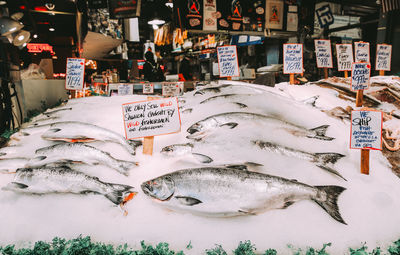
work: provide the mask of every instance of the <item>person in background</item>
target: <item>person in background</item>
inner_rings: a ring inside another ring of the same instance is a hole
[[[145,59],[146,61],[143,67],[144,79],[151,82],[160,82],[165,80],[165,78],[161,69],[159,65],[155,62],[153,53],[151,51],[147,51],[145,54]]]
[[[192,76],[191,71],[189,58],[186,56],[182,56],[182,58],[180,62],[180,66],[179,73],[182,74],[183,78],[187,81],[188,81],[192,80]]]

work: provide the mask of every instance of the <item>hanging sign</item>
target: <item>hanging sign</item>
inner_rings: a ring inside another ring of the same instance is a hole
[[[352,44],[336,44],[337,61],[338,65],[338,70],[341,71],[351,71],[353,60]]]
[[[178,107],[178,102],[176,97],[172,98],[169,98],[135,102],[124,104],[122,106],[124,121],[125,135],[127,139],[134,139],[142,137],[146,137],[180,132],[181,126],[180,114]]]
[[[118,95],[132,95],[133,93],[133,85],[127,84],[119,84],[118,87]]]
[[[203,0],[203,10],[204,8],[203,17],[203,30],[207,30],[216,31],[217,29],[217,14],[216,16],[217,8],[217,1],[215,0]]]
[[[382,111],[363,111],[359,110],[357,111],[351,111],[351,130],[350,149],[363,149],[382,150]]]
[[[283,63],[284,67],[283,71],[285,74],[298,73],[303,73],[303,53],[302,44],[294,44],[288,43],[290,44],[284,44],[283,47],[283,59],[284,57]]]
[[[324,5],[319,8],[315,10],[319,23],[321,27],[330,27],[328,26],[334,23],[334,18],[329,4],[325,5]]]
[[[181,89],[180,90],[181,84],[180,82],[163,82],[162,85],[162,96],[167,97],[172,97],[180,95]]]
[[[219,76],[222,77],[235,77],[239,76],[239,69],[238,64],[237,49],[235,45],[231,45],[229,46],[223,46],[217,47],[218,64],[219,70]]]
[[[201,30],[203,28],[202,24],[203,20],[203,5],[201,0],[179,0],[181,1],[177,1],[179,12],[178,16],[179,15],[182,20],[183,23],[185,28],[190,29],[197,29]]]
[[[136,17],[140,16],[141,2],[141,0],[108,0],[110,18],[114,19],[125,18],[129,18]]]
[[[243,17],[243,10],[240,0],[232,0],[230,3],[230,14],[228,17],[228,19],[230,23],[230,30],[235,31],[244,30],[242,29]]]
[[[355,42],[355,62],[370,62],[370,56],[369,51],[370,53],[369,47],[369,43],[367,42]]]
[[[279,0],[266,0],[265,23],[265,28],[268,29],[277,29],[282,30],[283,26],[283,13],[284,5],[283,1]]]
[[[377,70],[390,71],[391,67],[391,61],[392,47],[391,45],[383,44],[377,44],[376,63],[375,70]]]
[[[351,88],[353,91],[362,90],[368,89],[369,87],[370,81],[369,83],[370,77],[371,67],[369,63],[361,62],[363,63],[357,62],[352,64]]]
[[[153,94],[154,92],[154,84],[150,83],[144,83],[142,86],[143,91],[141,92],[144,94]]]
[[[83,58],[67,58],[67,61],[65,86],[67,90],[82,90],[84,86],[84,79],[85,63],[85,59]]]
[[[315,50],[317,63],[317,67],[320,68],[332,68],[333,66],[332,62],[331,44],[330,40],[318,39],[320,40],[314,40],[315,46]]]

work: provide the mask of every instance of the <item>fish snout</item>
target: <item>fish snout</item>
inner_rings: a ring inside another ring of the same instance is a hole
[[[148,183],[150,182],[144,182],[143,184],[142,182],[141,188],[143,192],[147,195],[151,196],[153,191],[153,188],[151,184]]]

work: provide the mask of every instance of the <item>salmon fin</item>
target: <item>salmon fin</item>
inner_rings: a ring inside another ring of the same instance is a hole
[[[127,185],[117,184],[108,184],[112,187],[113,191],[104,195],[107,198],[114,203],[114,204],[119,205],[124,202],[127,193],[132,193],[132,191],[130,191],[133,187]]]
[[[318,167],[331,173],[341,178],[346,181],[348,180],[342,176],[338,171],[332,168],[322,165],[317,165]]]
[[[197,160],[202,163],[210,163],[214,160],[213,159],[205,155],[197,153],[192,153],[192,156]]]
[[[317,196],[327,198],[324,200],[320,200],[317,198],[312,198],[312,200],[316,202],[319,205],[333,218],[339,222],[343,224],[347,224],[343,219],[339,211],[338,205],[337,202],[339,196],[346,188],[339,186],[335,186],[331,185],[333,186],[315,186],[319,191],[325,194]]]
[[[246,215],[253,215],[253,216],[257,214],[244,210],[240,209],[239,211],[238,209],[238,212]]]
[[[324,125],[311,129],[308,130],[316,133],[315,134],[314,136],[308,136],[306,137],[313,138],[324,140],[332,140],[336,138],[334,138],[325,136],[325,134],[329,125]]]
[[[293,202],[295,201],[288,201],[286,202],[285,202],[283,206],[282,205],[281,209],[285,209],[295,203]]]
[[[29,187],[28,185],[22,183],[16,182],[12,182],[10,183],[2,189],[7,190],[14,191],[23,190]]]
[[[231,129],[235,128],[238,124],[239,123],[232,122],[228,122],[230,123],[226,123],[219,126],[222,127],[224,127],[225,126],[230,128]]]
[[[51,128],[48,130],[54,133],[61,131],[61,129],[59,128]]]
[[[345,155],[337,153],[313,153],[315,162],[317,162],[323,165],[330,163],[335,164],[340,158],[345,157]]]
[[[249,107],[245,104],[237,102],[235,102],[233,103],[237,105],[241,108],[247,108]]]
[[[226,165],[222,165],[226,168],[241,170],[245,171],[248,170],[247,166],[243,164],[224,164]]]
[[[176,199],[183,205],[192,206],[198,204],[203,202],[197,199],[192,197],[182,196],[175,196],[175,200]]]

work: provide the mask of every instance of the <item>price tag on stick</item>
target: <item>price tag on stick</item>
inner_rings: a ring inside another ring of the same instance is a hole
[[[219,72],[220,77],[237,77],[241,74],[239,74],[239,69],[237,53],[237,49],[235,45],[230,45],[228,46],[223,46],[217,47],[218,64]]]
[[[302,44],[295,44],[289,43],[283,45],[283,70],[284,74],[290,74],[290,84],[294,84],[294,74],[297,73],[303,73],[303,49]]]
[[[66,74],[65,87],[68,90],[83,90],[84,84],[85,61],[85,59],[83,58],[67,58]]]
[[[380,75],[384,75],[384,71],[390,71],[391,69],[391,60],[392,50],[392,46],[387,44],[377,44],[376,60],[376,64],[375,69],[380,71]]]
[[[355,42],[355,62],[365,62],[370,63],[370,47],[368,42],[363,42],[359,41],[361,42]]]
[[[358,62],[352,64],[351,89],[351,90],[355,91],[368,89],[370,84],[370,77],[371,67],[369,63],[363,63]]]

